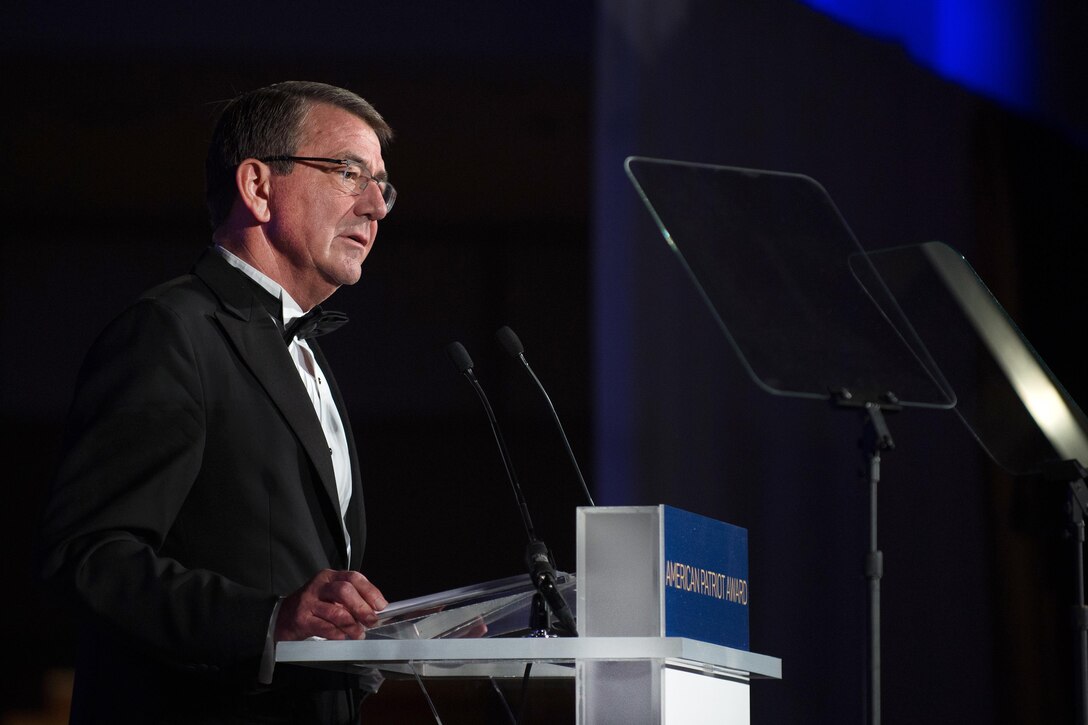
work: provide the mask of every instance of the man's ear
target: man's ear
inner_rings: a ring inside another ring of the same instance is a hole
[[[249,158],[242,161],[236,171],[236,183],[238,191],[239,200],[258,223],[265,223],[269,221],[271,216],[270,207],[270,186],[272,171],[268,165],[254,158]]]

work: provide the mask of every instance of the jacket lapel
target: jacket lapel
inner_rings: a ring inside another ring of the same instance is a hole
[[[194,271],[215,293],[223,306],[214,315],[243,360],[263,387],[301,443],[317,472],[333,516],[339,517],[339,505],[334,471],[327,441],[313,407],[285,346],[279,327],[240,276],[244,273],[233,268],[215,250],[208,250],[195,265]],[[326,522],[333,534],[342,560],[346,560],[346,546],[340,521],[335,519]],[[353,479],[356,466],[355,453],[349,433]],[[327,377],[331,378],[322,358],[321,363]]]

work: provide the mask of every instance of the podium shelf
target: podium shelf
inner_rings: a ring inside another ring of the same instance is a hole
[[[679,637],[579,637],[575,638],[547,638],[400,640],[365,640],[280,642],[276,648],[276,662],[335,669],[353,665],[395,669],[394,665],[415,664],[442,665],[428,668],[428,675],[472,676],[475,667],[459,670],[457,665],[536,663],[567,664],[590,661],[610,662],[660,660],[667,665],[726,677],[749,676],[774,679],[781,679],[781,660],[769,656]],[[548,669],[550,676],[562,676],[560,670]],[[493,669],[488,674],[497,675]]]

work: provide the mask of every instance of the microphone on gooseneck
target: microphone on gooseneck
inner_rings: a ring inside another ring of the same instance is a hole
[[[496,332],[496,337],[505,350],[514,358],[520,361],[529,374],[544,397],[559,432],[568,455],[579,480],[586,499],[590,506],[596,506],[594,502],[556,410],[545,388],[531,367],[524,353],[524,348],[520,340],[510,327],[504,326]]]
[[[575,619],[557,586],[553,557],[546,544],[536,537],[526,501],[516,476],[511,458],[500,430],[495,415],[487,397],[475,374],[473,361],[461,342],[455,341],[446,346],[447,355],[472,386],[484,407],[503,461],[526,531],[528,540],[526,559],[530,577],[535,587],[559,620],[562,627],[572,635],[577,636]]]

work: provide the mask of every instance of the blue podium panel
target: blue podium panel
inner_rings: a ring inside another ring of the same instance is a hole
[[[746,529],[668,506],[662,506],[663,532],[663,551],[664,636],[688,638],[743,650],[749,650],[749,620],[748,549]]]

